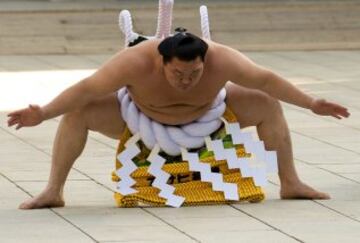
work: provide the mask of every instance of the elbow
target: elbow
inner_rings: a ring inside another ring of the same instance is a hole
[[[277,79],[277,75],[273,72],[270,70],[264,70],[264,71],[261,78],[261,84],[259,88],[263,91],[267,93],[271,93],[271,89],[272,89],[277,85],[274,85]]]
[[[103,87],[98,85],[99,81],[93,77],[91,76],[89,77],[84,79],[80,84],[80,89],[83,95],[89,96],[90,98],[97,97],[103,95],[104,91],[103,92]]]
[[[94,97],[98,96],[97,92],[96,90],[92,88],[90,79],[88,78],[85,79],[77,84],[76,83],[76,87],[77,85],[75,95],[78,96],[82,96],[77,100],[81,100],[81,105],[85,105],[91,101]]]

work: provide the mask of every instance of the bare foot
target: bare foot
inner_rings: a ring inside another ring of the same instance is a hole
[[[33,198],[31,198],[19,205],[19,209],[36,209],[50,207],[64,207],[65,203],[62,196],[58,195],[57,196],[53,196],[53,194],[45,190],[37,196]]]
[[[330,199],[330,195],[326,193],[320,192],[305,184],[301,182],[297,182],[299,183],[292,184],[282,185],[280,192],[280,195],[281,199],[318,199],[323,200]]]

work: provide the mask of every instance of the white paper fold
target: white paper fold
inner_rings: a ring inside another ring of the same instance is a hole
[[[165,164],[166,160],[159,155],[160,149],[160,145],[156,144],[147,159],[150,163],[151,163],[148,170],[155,178],[152,184],[151,185],[161,190],[160,191],[159,196],[164,198],[167,199],[166,204],[167,205],[174,207],[180,207],[185,200],[185,198],[174,194],[175,188],[167,183],[168,180],[170,176],[170,174],[162,170],[163,165]]]
[[[186,149],[182,148],[182,159],[189,161],[189,169],[192,171],[196,171],[200,172],[201,181],[208,182],[212,183],[212,189],[215,191],[223,191],[225,199],[230,200],[239,200],[238,189],[236,183],[228,183],[223,181],[223,175],[219,173],[215,173],[211,172],[210,164],[200,162],[198,154],[189,152]]]
[[[216,158],[226,159],[230,168],[239,168],[243,177],[253,177],[256,186],[263,186],[267,184],[267,178],[266,173],[277,173],[278,169],[277,164],[277,160],[276,151],[266,151],[265,146],[263,141],[255,141],[252,136],[250,132],[242,132],[238,123],[230,123],[223,119],[225,125],[226,133],[231,135],[233,144],[243,144],[246,152],[251,154],[251,158],[237,158],[236,152],[234,148],[230,149],[225,149],[222,142],[218,141],[213,141],[205,140],[207,145],[209,144]]]
[[[140,150],[136,144],[140,137],[139,134],[137,134],[135,135],[129,139],[125,145],[125,150],[120,153],[117,158],[121,162],[122,166],[121,168],[116,171],[116,173],[120,178],[120,180],[117,184],[117,188],[116,186],[117,191],[123,195],[127,195],[130,194],[135,193],[138,191],[132,188],[132,186],[137,182],[131,177],[131,173],[135,171],[138,168],[132,160],[136,155],[140,153]]]

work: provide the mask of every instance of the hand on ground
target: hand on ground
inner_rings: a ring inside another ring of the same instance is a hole
[[[29,107],[24,109],[18,110],[8,114],[8,126],[10,127],[16,125],[16,130],[21,129],[19,128],[23,127],[35,126],[41,123],[44,119],[43,111],[41,109],[38,105],[29,105]]]
[[[311,110],[316,114],[326,116],[332,116],[338,119],[342,119],[343,117],[347,117],[346,118],[350,116],[350,114],[347,109],[347,108],[344,107],[335,103],[329,102],[324,99],[318,99],[314,100],[311,106]]]

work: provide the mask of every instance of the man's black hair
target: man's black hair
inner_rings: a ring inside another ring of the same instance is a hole
[[[163,57],[163,61],[165,64],[171,61],[175,57],[183,61],[190,61],[200,57],[203,62],[208,48],[208,44],[200,38],[193,34],[186,32],[186,29],[182,28],[178,28],[174,30],[178,32],[174,35],[166,38],[158,45],[158,50]]]
[[[139,37],[128,44],[128,47],[131,47],[136,45],[144,41],[148,40],[147,38],[142,36],[137,36]]]

